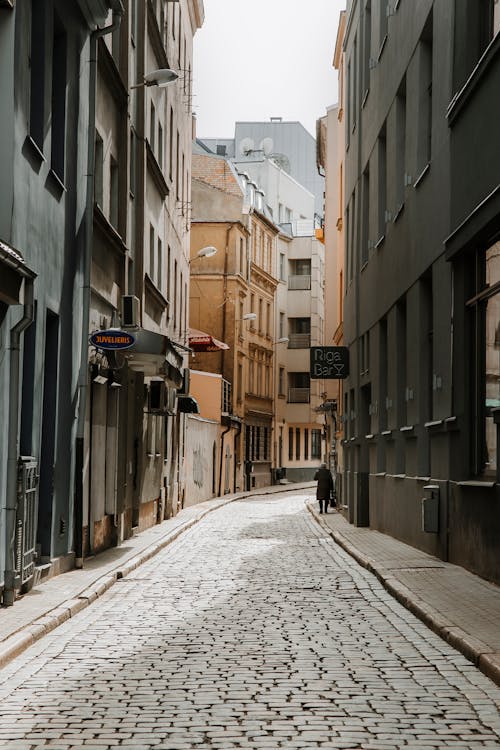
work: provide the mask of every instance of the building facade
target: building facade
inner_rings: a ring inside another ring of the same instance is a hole
[[[488,167],[498,162],[498,146],[492,134],[499,104],[491,92],[498,83],[498,9],[495,3],[422,2],[418,3],[361,0],[348,3],[345,39],[345,191],[344,342],[350,349],[351,373],[344,392],[344,497],[352,523],[370,526],[498,582],[498,515],[494,509],[498,499],[495,421],[499,372],[495,333],[498,320],[494,289],[498,281],[496,260],[498,171]]]
[[[33,584],[35,579],[50,572],[60,572],[74,565],[74,494],[76,425],[79,362],[83,332],[79,324],[79,312],[82,308],[81,259],[83,255],[87,201],[87,166],[91,78],[88,63],[97,26],[104,27],[111,7],[117,19],[124,9],[119,2],[33,2],[23,0],[0,8],[0,87],[3,101],[0,185],[3,200],[0,208],[1,288],[2,306],[0,372],[1,416],[9,426],[0,439],[0,583],[4,604],[12,604],[18,591]]]
[[[192,37],[204,20],[202,0],[142,2],[138,0],[24,1],[0,4],[0,85],[4,101],[0,150],[2,204],[0,208],[0,411],[9,425],[8,434],[0,437],[0,586],[5,604],[12,604],[18,591],[39,579],[81,564],[84,557],[120,541],[182,508],[185,422],[183,391],[187,378],[190,197],[190,170],[192,127]],[[134,344],[120,352],[101,345],[118,330]],[[172,69],[172,86],[160,88],[150,72]],[[110,333],[102,339],[88,338],[99,332]]]
[[[192,124],[192,38],[204,20],[202,0],[143,2],[131,0],[120,27],[98,42],[94,158],[94,186],[89,333],[119,327],[134,337],[134,345],[122,352],[106,351],[90,346],[88,354],[88,394],[85,423],[82,492],[82,556],[109,546],[177,512],[185,504],[184,461],[186,419],[176,393],[182,391],[187,366],[190,203],[190,172]],[[150,84],[149,73],[167,68],[179,76],[168,86]]]
[[[220,374],[232,387],[232,413],[241,420],[241,433],[235,447],[235,489],[247,489],[271,484],[273,407],[274,403],[274,310],[277,281],[274,275],[277,237],[279,230],[266,213],[261,193],[253,182],[224,157],[201,151],[193,155],[193,209],[191,255],[190,319],[192,327],[209,333],[229,346],[230,350],[196,355],[194,364],[197,369]],[[208,245],[217,248],[216,256],[195,261],[197,252]]]

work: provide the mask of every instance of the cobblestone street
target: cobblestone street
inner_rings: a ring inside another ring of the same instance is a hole
[[[107,750],[117,747],[166,750],[321,748],[362,750],[408,748],[415,750],[500,748],[499,688],[392,598],[371,573],[363,569],[318,526],[304,505],[308,495],[290,493],[276,497],[254,497],[228,505],[208,515],[159,554],[114,585],[102,598],[32,646],[0,671],[0,749],[21,750],[88,748]]]

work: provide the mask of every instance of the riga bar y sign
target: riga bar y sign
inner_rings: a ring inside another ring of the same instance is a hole
[[[343,379],[348,377],[349,373],[349,351],[348,347],[319,347],[310,347],[310,379]]]

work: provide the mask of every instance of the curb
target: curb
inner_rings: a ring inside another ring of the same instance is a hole
[[[75,596],[57,607],[45,613],[4,640],[0,644],[0,668],[4,667],[9,662],[40,639],[52,631],[64,622],[89,606],[113,586],[116,581],[125,577],[139,566],[153,557],[210,513],[219,509],[233,502],[257,495],[265,495],[276,494],[293,489],[293,485],[276,485],[271,487],[235,494],[219,500],[214,500],[211,506],[204,509],[193,518],[181,524],[159,541],[157,540],[133,557],[123,563],[118,565]],[[298,490],[306,488],[299,486]]]
[[[319,515],[310,502],[306,502],[306,507],[317,522],[333,539],[337,544],[363,567],[376,576],[387,591],[401,604],[450,645],[458,651],[470,661],[491,680],[500,686],[500,656],[482,642],[447,620],[439,613],[398,580],[394,575],[385,573],[385,569],[380,567],[370,558],[362,554],[339,533],[330,528]]]

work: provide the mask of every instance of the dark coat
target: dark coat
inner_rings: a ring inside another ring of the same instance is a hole
[[[318,500],[329,500],[333,492],[333,479],[330,471],[326,468],[319,468],[315,474],[313,479],[318,481],[316,496]]]

